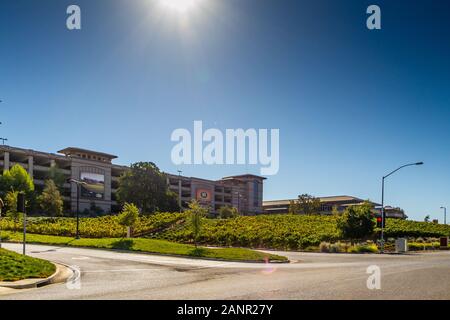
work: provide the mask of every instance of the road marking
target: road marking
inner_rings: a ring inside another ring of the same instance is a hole
[[[86,260],[91,258],[83,256],[81,257],[72,257],[73,260]]]
[[[161,268],[147,268],[143,269],[119,269],[93,270],[85,270],[81,272],[83,273],[99,273],[118,272],[133,272],[148,271],[161,270]]]

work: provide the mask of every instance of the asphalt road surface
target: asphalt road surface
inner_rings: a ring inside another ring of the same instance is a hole
[[[389,255],[365,254],[361,255],[304,253],[292,252],[275,252],[289,257],[292,263],[286,264],[266,264],[220,262],[196,259],[190,259],[90,249],[36,245],[27,245],[27,251],[29,255],[73,266],[78,271],[68,283],[55,284],[35,289],[0,291],[0,299],[196,299],[450,299],[450,252],[416,253],[401,255]],[[371,266],[378,266],[380,271],[380,289],[368,289],[367,282],[370,275],[366,270]],[[21,252],[22,248],[20,244],[2,244],[5,248]]]

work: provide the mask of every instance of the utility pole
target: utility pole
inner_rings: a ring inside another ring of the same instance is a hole
[[[1,198],[0,199],[0,221],[1,223],[1,218],[2,210],[4,206],[4,204]],[[0,249],[2,244],[1,242],[2,238],[1,240],[1,229],[0,232]]]

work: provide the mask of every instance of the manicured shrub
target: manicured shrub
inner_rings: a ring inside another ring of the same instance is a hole
[[[378,249],[376,245],[374,244],[369,244],[364,245],[355,245],[349,248],[349,252],[352,253],[377,253],[378,251]]]
[[[330,252],[330,244],[327,242],[321,242],[319,246],[320,253],[321,252],[326,253]]]

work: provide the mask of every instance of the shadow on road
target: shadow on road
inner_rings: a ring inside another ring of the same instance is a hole
[[[112,243],[112,248],[116,249],[127,250],[131,250],[134,244],[134,241],[130,239],[122,239]]]
[[[192,250],[188,253],[189,256],[200,257],[204,256],[206,251],[204,248],[196,248]]]

